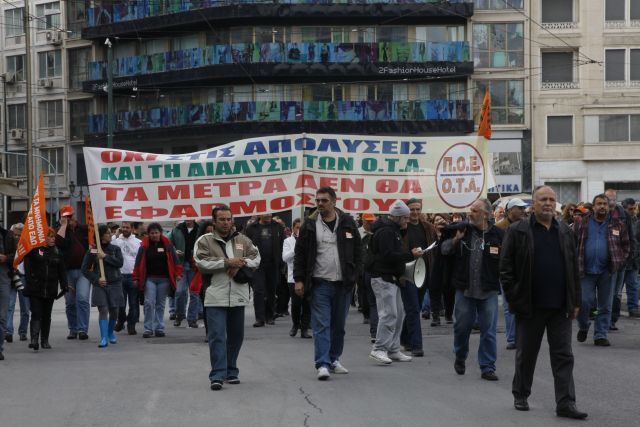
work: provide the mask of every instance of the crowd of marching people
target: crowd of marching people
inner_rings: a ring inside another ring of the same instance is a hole
[[[4,360],[4,342],[26,341],[32,350],[50,349],[51,317],[54,300],[64,298],[69,340],[88,341],[91,307],[97,307],[101,349],[118,343],[118,333],[139,334],[145,339],[164,337],[166,304],[174,327],[199,328],[202,320],[211,356],[210,387],[214,390],[240,382],[237,361],[244,335],[244,308],[253,303],[256,329],[284,321],[290,324],[289,336],[313,339],[315,369],[319,381],[350,372],[339,360],[344,348],[346,318],[351,306],[357,306],[369,331],[372,347],[368,357],[383,366],[425,356],[422,322],[427,320],[432,328],[453,324],[454,372],[466,374],[470,333],[479,330],[478,364],[482,380],[497,381],[497,327],[501,294],[507,350],[517,350],[513,392],[515,409],[527,410],[536,360],[544,331],[548,336],[558,415],[575,419],[588,416],[576,408],[573,382],[572,323],[577,319],[577,342],[586,342],[593,322],[592,344],[604,347],[611,345],[610,335],[622,314],[622,296],[625,289],[628,317],[638,317],[638,270],[640,266],[640,232],[638,206],[634,199],[618,200],[614,189],[598,195],[590,203],[568,204],[557,211],[555,192],[545,185],[535,190],[530,204],[516,197],[495,206],[485,199],[476,200],[465,214],[425,214],[421,199],[397,200],[386,213],[351,215],[336,209],[337,194],[329,186],[318,189],[315,196],[316,209],[289,225],[269,214],[257,216],[243,226],[235,222],[229,207],[219,204],[206,221],[187,220],[166,231],[161,224],[126,222],[98,226],[97,245],[89,245],[89,227],[78,222],[71,206],[62,207],[58,224],[49,230],[47,245],[31,250],[16,270],[11,266],[23,225],[17,223],[0,235],[0,337],[0,360]],[[419,259],[426,275],[412,275]],[[14,312],[19,309],[19,326],[14,330]]]

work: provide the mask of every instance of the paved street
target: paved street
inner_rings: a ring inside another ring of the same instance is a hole
[[[92,312],[89,342],[67,341],[63,301],[57,301],[54,310],[51,350],[35,353],[20,341],[5,345],[6,360],[0,363],[0,427],[59,426],[349,426],[506,426],[574,425],[581,422],[559,419],[554,414],[553,385],[546,344],[540,357],[528,414],[514,411],[510,392],[514,353],[506,350],[503,333],[499,337],[498,383],[481,381],[474,353],[468,362],[466,376],[457,376],[453,371],[452,325],[435,328],[423,324],[426,355],[409,363],[378,366],[367,358],[369,349],[368,326],[361,323],[362,317],[354,308],[349,315],[343,364],[351,371],[348,375],[333,375],[328,383],[315,380],[312,340],[288,337],[289,320],[279,320],[276,326],[254,329],[252,309],[247,310],[245,342],[239,360],[241,385],[228,385],[221,391],[210,391],[208,378],[209,364],[207,344],[203,343],[204,330],[168,327],[165,339],[121,335],[119,344],[98,350],[97,312]],[[620,331],[611,334],[612,348],[573,343],[576,360],[575,377],[579,408],[589,413],[588,422],[593,425],[632,426],[640,424],[640,407],[637,397],[640,380],[640,321],[624,318],[619,321]],[[478,335],[472,335],[471,349],[477,349]]]

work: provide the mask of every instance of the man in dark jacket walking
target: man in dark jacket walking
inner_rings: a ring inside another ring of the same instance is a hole
[[[315,199],[317,208],[303,223],[295,246],[294,267],[295,293],[301,297],[308,295],[311,299],[311,325],[313,330],[317,376],[318,380],[328,380],[331,371],[338,374],[345,374],[349,372],[339,361],[344,346],[345,324],[353,288],[361,268],[362,256],[361,241],[357,225],[351,216],[336,209],[336,193],[331,187],[323,187],[317,190]]]
[[[266,324],[273,325],[275,317],[275,301],[276,289],[280,281],[280,274],[282,266],[282,250],[285,237],[284,228],[273,219],[271,214],[260,215],[258,221],[248,226],[245,233],[259,250],[261,259],[259,268],[254,272],[251,284],[254,295],[255,327],[262,327]]]
[[[193,259],[193,250],[198,234],[198,226],[194,220],[186,220],[175,227],[171,232],[170,239],[176,250],[179,261],[183,268],[183,274],[177,285],[175,293],[175,313],[176,317],[174,323],[177,328],[186,317],[188,326],[192,328],[197,328],[198,315],[201,310],[199,297],[188,293],[189,286],[195,275],[196,271]],[[188,313],[187,310],[187,302],[188,304]]]
[[[577,410],[573,377],[574,359],[571,346],[572,332],[572,321],[577,315],[581,302],[581,289],[578,275],[577,256],[572,230],[565,223],[554,220],[555,194],[551,187],[543,186],[534,191],[534,213],[530,219],[524,219],[511,225],[504,238],[500,263],[500,280],[511,311],[516,317],[516,366],[512,388],[515,408],[522,411],[529,410],[527,399],[530,394],[536,362],[542,338],[546,330],[548,339],[552,370],[554,378],[557,411],[558,416],[573,418],[584,418],[588,415]]]

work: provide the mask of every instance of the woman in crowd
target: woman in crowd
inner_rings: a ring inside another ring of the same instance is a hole
[[[164,313],[166,301],[170,285],[175,291],[177,281],[182,277],[182,265],[179,263],[175,249],[168,238],[163,235],[162,227],[159,223],[153,222],[147,228],[147,236],[143,239],[136,258],[133,276],[134,281],[144,293],[144,329],[143,338],[151,338],[155,333],[155,337],[165,337]]]
[[[50,330],[52,309],[59,285],[61,291],[67,291],[67,275],[62,254],[55,245],[55,237],[56,233],[54,229],[50,229],[47,238],[47,245],[30,251],[24,258],[25,277],[26,281],[23,295],[30,299],[31,321],[30,327],[31,339],[29,347],[36,351],[40,348],[39,339],[43,349],[52,349],[48,341]]]
[[[571,225],[573,223],[574,219],[574,213],[576,209],[576,205],[572,203],[569,203],[563,207],[562,214],[562,221],[566,223],[567,225]]]
[[[313,338],[308,332],[310,321],[310,317],[311,313],[308,299],[304,297],[300,297],[294,293],[293,264],[296,241],[301,225],[301,219],[298,218],[294,220],[292,227],[292,235],[286,239],[283,244],[282,260],[287,263],[288,277],[288,282],[289,292],[291,296],[291,318],[293,324],[289,334],[292,337],[296,336],[298,330],[300,328],[301,338]]]
[[[111,228],[104,224],[97,227],[100,238],[100,249],[90,248],[84,258],[81,269],[82,273],[93,286],[91,299],[92,305],[97,307],[99,312],[99,325],[101,337],[99,348],[107,347],[109,343],[116,344],[117,340],[114,330],[118,315],[118,309],[124,305],[124,298],[120,268],[122,267],[124,261],[120,247],[111,244],[112,238]],[[100,260],[105,270],[101,271]]]

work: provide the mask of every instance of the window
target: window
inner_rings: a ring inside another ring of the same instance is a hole
[[[57,77],[61,76],[62,72],[61,54],[61,50],[54,50],[52,51],[42,52],[38,53],[39,71],[39,78],[46,78]]]
[[[15,76],[15,81],[24,81],[24,63],[25,55],[17,55],[15,56],[9,56],[6,58],[7,68],[6,66],[7,71]]]
[[[8,121],[9,129],[26,129],[26,104],[15,104],[11,105],[8,105]]]
[[[567,52],[541,52],[542,78],[542,89],[558,89],[577,88],[575,68],[575,53],[571,51]]]
[[[626,0],[606,0],[605,11],[605,21],[625,21],[625,6]]]
[[[616,28],[628,26],[630,21],[640,20],[640,1],[636,0],[605,0],[605,24],[606,28]]]
[[[475,67],[484,68],[512,68],[523,67],[524,63],[523,23],[496,23],[494,24],[474,24],[473,29],[473,43],[474,61]]]
[[[545,182],[545,185],[549,186],[553,189],[556,194],[556,201],[561,204],[576,203],[581,200],[580,196],[581,186],[580,182]]]
[[[40,117],[39,126],[40,129],[45,129],[59,127],[63,126],[62,105],[62,100],[56,100],[54,101],[44,101],[39,103],[39,119]]]
[[[16,154],[11,155],[10,153],[7,157],[8,161],[8,175],[11,177],[21,177],[27,175],[27,164],[26,152],[22,151],[20,152],[15,152]],[[21,154],[23,155],[16,155]]]
[[[573,0],[542,0],[541,6],[542,8],[542,23],[567,23],[574,22],[574,4]]]
[[[60,11],[59,2],[52,2],[36,5],[36,15],[37,19],[36,21],[37,29],[40,30],[56,29],[57,31],[60,27]]]
[[[12,37],[19,36],[24,34],[23,12],[23,8],[16,8],[14,9],[9,9],[4,11],[5,17],[5,29],[7,37]]]
[[[320,42],[331,43],[331,27],[301,27],[301,42]]]
[[[81,29],[86,27],[86,15],[85,2],[81,1],[71,1],[66,2],[67,30],[72,31],[69,33],[69,37],[77,38],[81,36]]]
[[[92,109],[92,100],[81,100],[79,101],[73,101],[69,102],[70,124],[69,122],[70,130],[69,134],[71,140],[82,140],[88,128],[88,119]]]
[[[87,47],[88,48],[72,49],[67,50],[68,54],[69,76],[69,85],[70,89],[82,89],[82,82],[88,79],[87,70],[87,66],[90,61],[91,55],[91,48]]]
[[[524,5],[524,0],[474,0],[474,8],[478,10],[492,10],[515,9],[523,9]]]
[[[605,52],[605,87],[621,87],[632,86],[637,87],[640,83],[640,49],[607,49]]]
[[[491,116],[492,124],[497,125],[524,124],[524,80],[476,80],[475,83],[473,104],[474,112],[474,119],[478,125],[482,103],[487,87],[490,89],[491,97]]]
[[[442,42],[461,41],[465,41],[465,26],[419,26],[415,28],[416,34],[415,42]]]
[[[54,148],[40,149],[40,156],[45,159],[41,159],[41,169],[45,175],[62,175],[65,173],[64,168],[65,163],[64,158],[64,147],[58,147]]]
[[[547,116],[547,145],[566,144],[573,144],[573,116]]]
[[[585,143],[601,143],[640,142],[640,115],[616,114],[609,114],[607,115],[599,115],[585,116]]]
[[[376,38],[378,42],[408,42],[408,27],[400,27],[382,26],[377,28]]]

